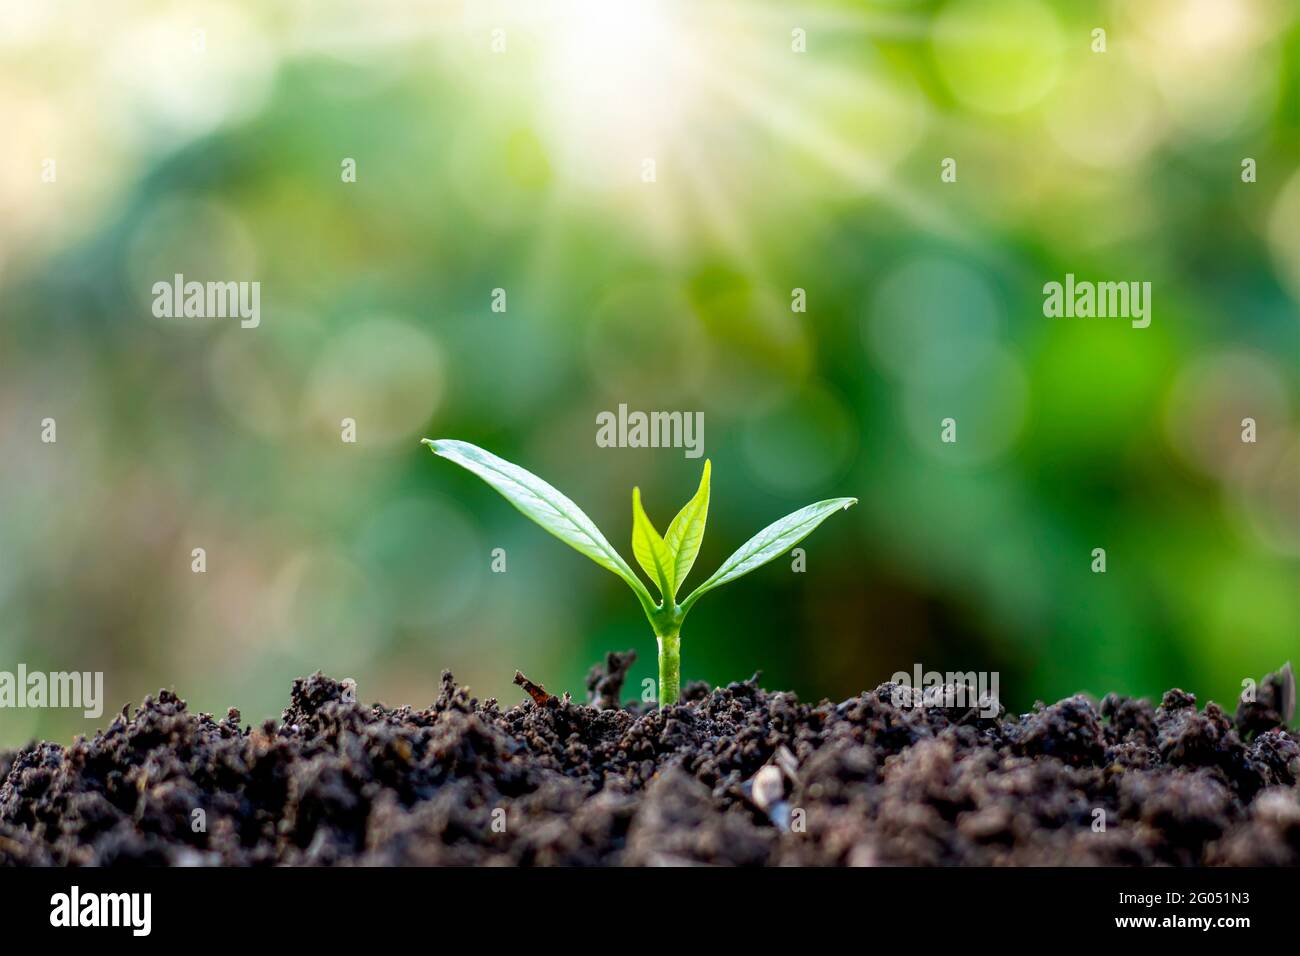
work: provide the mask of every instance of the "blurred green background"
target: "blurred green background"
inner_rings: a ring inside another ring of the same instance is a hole
[[[598,449],[595,415],[617,409],[703,411],[715,495],[695,583],[760,526],[815,499],[852,494],[862,503],[808,538],[805,574],[781,559],[701,602],[683,631],[683,679],[726,683],[762,669],[766,686],[839,700],[912,668],[997,671],[1010,709],[1080,691],[1156,695],[1173,684],[1221,701],[1300,651],[1300,11],[1292,0],[843,2],[251,2],[4,3],[0,27],[0,670],[104,670],[107,704],[99,722],[70,711],[0,710],[0,746],[92,731],[124,704],[167,686],[210,713],[238,705],[248,722],[279,715],[293,678],[318,670],[357,680],[362,699],[427,705],[446,667],[479,696],[514,702],[513,671],[581,697],[584,672],[607,650],[637,648],[633,684],[654,674],[654,640],[626,585],[528,523],[490,489],[417,445],[423,435],[471,440],[540,474],[578,502],[628,558],[633,483],[661,529],[694,490],[701,463],[674,449]],[[1041,286],[1070,272],[1082,279],[1152,282],[1153,323],[1044,318]],[[151,285],[180,273],[188,279],[260,281],[262,321],[154,318]],[[958,420],[958,443],[939,442],[940,419]],[[356,418],[358,443],[340,441],[342,418]],[[40,442],[43,418],[57,419],[57,443]],[[1239,440],[1245,416],[1257,420],[1258,443]],[[1095,547],[1107,549],[1107,574],[1090,572]],[[207,573],[190,571],[194,547],[207,549]],[[495,547],[507,550],[507,574],[490,572]],[[957,182],[940,182],[943,158],[957,160]],[[1257,161],[1258,182],[1241,181],[1243,158]]]

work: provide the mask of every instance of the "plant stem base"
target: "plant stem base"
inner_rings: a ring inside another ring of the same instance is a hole
[[[657,637],[658,644],[659,688],[658,700],[661,706],[678,703],[680,695],[680,635],[662,635]]]

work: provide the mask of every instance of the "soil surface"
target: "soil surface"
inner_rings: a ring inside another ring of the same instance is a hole
[[[981,717],[975,709],[887,684],[842,703],[801,704],[793,694],[763,691],[755,679],[718,688],[689,684],[681,704],[660,710],[618,702],[630,656],[614,654],[587,679],[591,706],[556,697],[519,675],[528,697],[509,709],[477,701],[445,673],[436,702],[422,710],[358,704],[355,685],[318,674],[296,681],[282,721],[246,728],[233,708],[223,719],[191,714],[174,692],[162,691],[91,739],[64,746],[45,742],[0,755],[0,865],[390,864],[629,865],[698,863],[752,865],[1026,864],[1191,865],[1300,864],[1300,736],[1283,726],[1294,717],[1295,679],[1289,667],[1262,680],[1254,703],[1240,703],[1232,715],[1181,690],[1168,691],[1159,705],[1111,695],[1097,703],[1079,695],[1019,716]]]

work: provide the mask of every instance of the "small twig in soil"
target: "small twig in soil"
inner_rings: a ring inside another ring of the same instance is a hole
[[[586,679],[588,694],[588,704],[603,710],[620,708],[620,694],[628,672],[637,657],[635,650],[629,650],[623,653],[609,652],[603,665],[599,664],[592,667]]]
[[[517,670],[514,676],[513,683],[523,688],[532,698],[538,706],[544,706],[553,698],[545,690],[543,686],[533,682]]]

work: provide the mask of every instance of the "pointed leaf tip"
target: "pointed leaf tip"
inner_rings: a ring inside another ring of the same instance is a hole
[[[476,475],[492,487],[529,519],[582,554],[624,579],[647,608],[653,605],[649,592],[588,516],[573,502],[548,483],[525,469],[470,443],[452,439],[424,440],[435,453]]]
[[[735,579],[774,559],[802,540],[836,510],[845,510],[858,500],[851,498],[835,498],[815,503],[783,517],[758,533],[725,560],[715,573],[686,598],[684,606],[689,607],[704,593]]]
[[[680,586],[689,574],[697,557],[705,531],[710,495],[711,462],[706,458],[697,492],[684,506],[670,524],[664,536],[665,542],[673,556],[674,579],[675,585]]]
[[[639,487],[633,487],[633,517],[632,544],[634,556],[646,574],[656,586],[666,601],[672,601],[676,591],[673,554],[646,514],[642,505]]]

